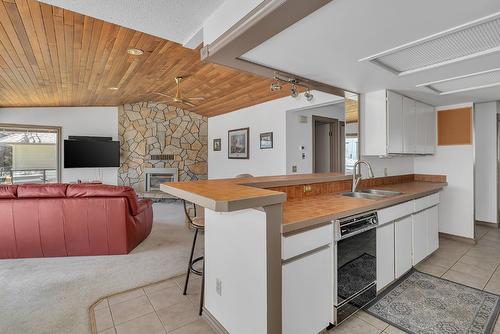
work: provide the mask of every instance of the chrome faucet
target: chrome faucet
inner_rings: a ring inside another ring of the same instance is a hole
[[[354,165],[353,171],[352,186],[352,192],[356,192],[357,187],[362,178],[361,169],[361,164],[365,164],[368,168],[369,173],[369,177],[371,178],[375,177],[371,166],[369,162],[365,160],[358,160]],[[358,178],[357,171],[359,165],[359,176]]]

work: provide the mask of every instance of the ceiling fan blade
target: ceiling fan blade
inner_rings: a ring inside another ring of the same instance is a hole
[[[205,100],[205,98],[203,97],[189,97],[185,99],[189,100]]]
[[[189,106],[194,107],[196,106],[196,105],[186,100],[182,100],[182,102],[180,103],[185,104]]]
[[[152,92],[155,94],[170,98],[170,99],[174,99],[175,98],[171,96],[163,93],[157,92]]]

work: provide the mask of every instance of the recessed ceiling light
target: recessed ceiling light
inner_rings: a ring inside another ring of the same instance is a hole
[[[127,53],[131,55],[138,56],[143,55],[144,53],[144,51],[140,49],[135,48],[131,48],[127,50]]]
[[[117,90],[120,88],[116,87],[110,87],[107,89],[112,90]]]
[[[376,54],[359,60],[360,62],[368,61],[400,76],[409,74],[481,56],[500,51],[500,12],[498,12],[481,18],[437,33],[420,39]]]
[[[496,68],[490,70],[478,72],[431,82],[423,83],[415,86],[418,87],[425,87],[440,95],[445,95],[493,87],[500,86],[500,68]]]

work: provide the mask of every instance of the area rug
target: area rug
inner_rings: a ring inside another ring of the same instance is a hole
[[[416,334],[430,333],[451,334],[468,333],[487,334],[492,333],[499,312],[500,296],[420,272],[416,270],[412,270],[388,288],[366,307],[365,311],[382,320],[406,332]]]

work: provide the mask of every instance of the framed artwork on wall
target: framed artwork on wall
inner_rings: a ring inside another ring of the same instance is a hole
[[[267,132],[265,133],[261,133],[260,136],[260,149],[269,149],[273,148],[273,132]]]
[[[231,130],[228,131],[228,159],[249,159],[249,127]]]
[[[221,151],[221,138],[216,138],[218,139],[213,139],[213,151]]]

